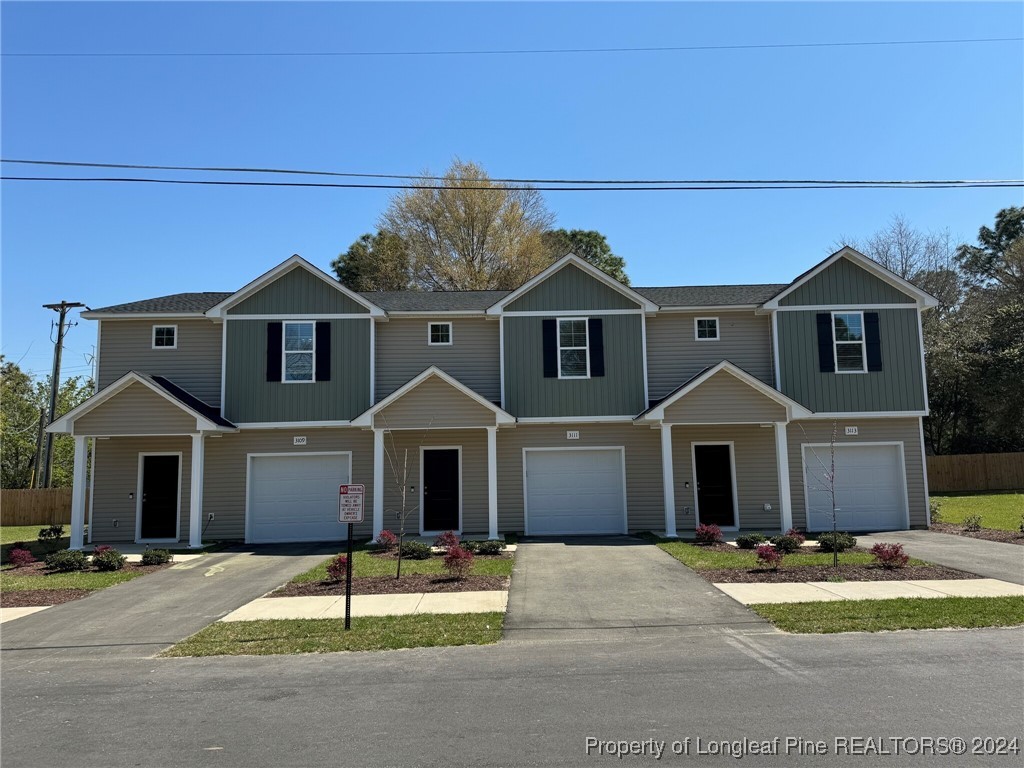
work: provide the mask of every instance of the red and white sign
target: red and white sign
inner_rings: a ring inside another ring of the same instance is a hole
[[[364,518],[363,509],[363,503],[365,492],[365,484],[349,484],[339,486],[339,523],[362,523]]]

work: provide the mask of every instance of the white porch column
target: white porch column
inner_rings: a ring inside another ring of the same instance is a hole
[[[86,489],[87,479],[87,437],[75,435],[74,440],[74,456],[71,519],[70,549],[81,550],[84,546],[84,533]]]
[[[496,440],[497,426],[486,427],[487,435],[487,466],[488,488],[488,539],[498,539],[498,513],[497,490],[497,457]]]
[[[203,510],[203,488],[205,457],[205,436],[201,433],[192,434],[191,457],[190,510],[189,525],[189,548],[202,548]]]
[[[384,528],[384,430],[374,428],[373,475],[373,536],[375,540]]]
[[[781,529],[783,533],[793,527],[792,517],[787,428],[787,422],[776,422],[774,426],[780,503],[780,519]]]
[[[661,439],[663,479],[663,490],[665,521],[665,536],[671,538],[677,537],[674,486],[674,475],[671,425],[663,423],[660,425]]]

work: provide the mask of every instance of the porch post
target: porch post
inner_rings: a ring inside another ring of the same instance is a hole
[[[671,424],[660,424],[661,439],[664,508],[665,520],[665,536],[669,538],[677,538],[674,487],[674,477]]]
[[[774,425],[778,480],[779,488],[780,517],[781,529],[783,533],[793,527],[792,516],[787,429],[787,422],[776,422]]]
[[[498,513],[497,490],[496,426],[486,427],[487,435],[487,466],[488,488],[488,539],[498,539]]]
[[[191,454],[190,514],[189,521],[189,548],[202,548],[203,504],[203,487],[205,456],[205,436],[201,432],[192,435]]]
[[[373,536],[375,540],[384,528],[384,429],[373,428],[374,441],[373,462]]]
[[[81,550],[84,546],[84,532],[86,489],[87,445],[87,437],[75,435],[74,440],[74,456],[72,494],[70,549]]]

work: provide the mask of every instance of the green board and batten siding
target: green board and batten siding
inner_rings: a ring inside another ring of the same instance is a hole
[[[331,380],[326,382],[298,383],[267,382],[266,377],[267,330],[268,320],[227,320],[226,402],[225,417],[236,424],[249,423],[350,420],[370,406],[369,368],[370,364],[369,324],[371,319],[331,320]]]
[[[227,310],[228,315],[278,314],[296,316],[315,314],[369,314],[369,309],[302,267],[297,267],[280,276],[244,300]]]
[[[848,259],[841,258],[830,266],[794,290],[779,302],[781,306],[849,306],[855,304],[888,304],[903,303],[916,306],[915,299],[892,285],[878,278]]]
[[[638,309],[640,305],[622,293],[599,281],[572,265],[567,265],[503,308],[507,312],[534,311],[592,311],[604,309]]]

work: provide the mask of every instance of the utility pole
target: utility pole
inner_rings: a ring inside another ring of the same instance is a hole
[[[64,337],[67,329],[66,318],[68,311],[73,308],[86,307],[85,303],[69,302],[63,300],[58,304],[47,304],[42,307],[59,312],[58,332],[55,344],[54,357],[51,379],[50,399],[48,416],[51,423],[56,417],[56,410],[60,379],[61,362]],[[45,462],[42,468],[42,487],[48,488],[51,484],[53,433],[46,433],[46,441]]]

